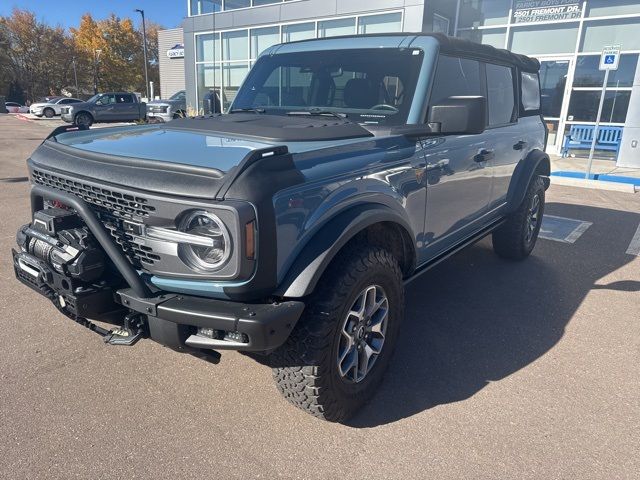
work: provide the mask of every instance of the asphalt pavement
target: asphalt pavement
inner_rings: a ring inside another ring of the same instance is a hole
[[[580,232],[546,233],[529,259],[515,264],[495,257],[486,239],[430,271],[408,286],[406,315],[395,355],[381,390],[348,425],[325,423],[291,407],[276,390],[268,368],[237,352],[224,353],[218,366],[168,349],[145,339],[133,347],[106,346],[98,336],[60,315],[46,300],[14,280],[10,257],[16,229],[30,218],[25,159],[49,131],[45,125],[0,115],[0,464],[0,477],[10,479],[111,479],[253,478],[588,479],[640,479],[640,259],[632,248],[640,223],[640,195],[551,185],[547,195],[547,214],[578,221]],[[548,230],[562,221],[548,222]]]

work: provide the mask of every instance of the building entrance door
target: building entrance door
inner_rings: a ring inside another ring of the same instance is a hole
[[[540,71],[541,95],[542,113],[549,132],[547,147],[547,152],[555,154],[559,152],[563,141],[565,125],[566,113],[570,96],[571,83],[569,80],[569,74],[573,71],[572,66],[574,59],[567,57],[539,58],[541,64]]]

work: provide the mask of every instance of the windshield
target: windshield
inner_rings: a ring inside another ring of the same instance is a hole
[[[183,91],[179,91],[170,97],[170,100],[182,100],[184,99],[186,95],[184,89]]]
[[[229,112],[249,110],[271,114],[341,114],[353,122],[372,124],[402,124],[406,122],[422,62],[423,54],[421,50],[393,49],[351,49],[343,50],[288,53],[261,57],[251,71],[237,95]]]

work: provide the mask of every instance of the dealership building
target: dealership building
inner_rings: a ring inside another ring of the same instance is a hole
[[[276,43],[341,35],[393,32],[442,32],[536,57],[542,62],[540,74],[543,99],[543,112],[550,132],[548,150],[553,153],[561,152],[564,135],[574,125],[595,125],[605,72],[599,70],[600,53],[605,45],[621,45],[619,69],[610,73],[601,118],[601,125],[622,128],[621,157],[640,157],[640,75],[638,65],[640,49],[640,2],[625,0],[189,0],[182,30],[183,56],[168,57],[168,50],[176,47],[176,30],[171,30],[172,40],[160,41],[165,68],[161,73],[161,85],[170,71],[180,71],[183,82],[175,82],[176,74],[172,73],[172,88],[186,87],[188,103],[193,109],[202,109],[204,95],[213,87],[220,92],[223,106],[228,107],[251,66],[263,50]],[[172,94],[163,87],[163,95]]]

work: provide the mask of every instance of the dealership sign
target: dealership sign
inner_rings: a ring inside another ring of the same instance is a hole
[[[524,23],[548,21],[574,19],[580,18],[582,5],[581,0],[517,0],[514,2],[513,17],[514,23]]]
[[[184,45],[182,44],[177,44],[167,51],[167,56],[170,58],[184,58]]]

